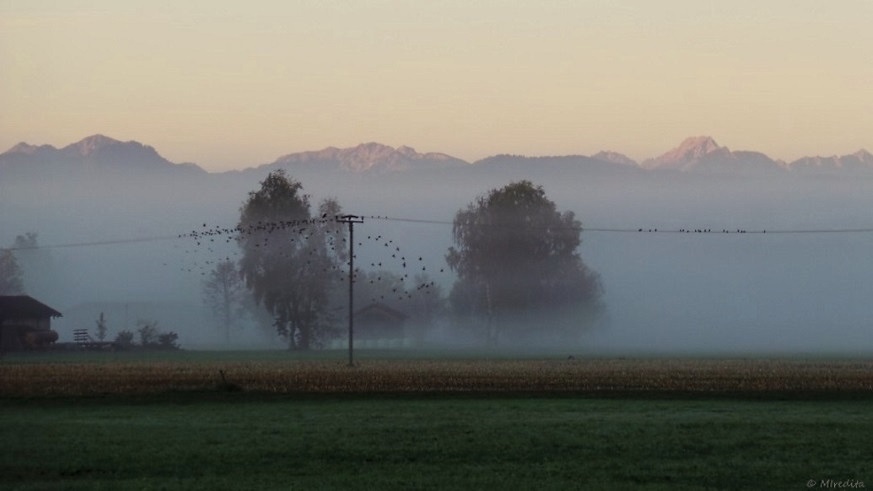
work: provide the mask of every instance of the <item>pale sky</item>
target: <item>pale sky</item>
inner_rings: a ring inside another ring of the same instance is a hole
[[[733,150],[758,150],[785,161],[805,155],[848,154],[873,144],[873,2],[865,0],[662,0],[658,1],[334,0],[236,1],[0,0],[0,152],[19,142],[63,146],[95,133],[151,145],[173,162],[194,162],[212,171],[266,164],[283,154],[372,141],[446,153],[471,161],[498,153],[533,155],[593,154],[601,150],[616,150],[638,160],[659,155],[690,135],[710,135]]]

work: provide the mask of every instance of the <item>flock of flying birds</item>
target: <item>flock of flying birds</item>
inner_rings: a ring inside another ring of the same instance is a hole
[[[188,265],[181,268],[183,272],[198,273],[206,278],[221,262],[237,262],[242,252],[238,244],[247,243],[256,249],[264,250],[266,255],[274,260],[292,257],[310,267],[321,267],[321,274],[335,275],[338,281],[348,281],[348,239],[346,235],[346,223],[339,222],[325,214],[318,218],[303,220],[271,221],[259,221],[247,226],[228,227],[214,226],[204,223],[201,229],[182,234],[177,238],[193,240],[193,246],[185,248],[184,253],[195,256]],[[418,295],[431,294],[436,291],[436,282],[428,276],[428,265],[423,255],[407,255],[395,241],[382,235],[368,235],[361,239],[355,234],[354,257],[357,261],[362,250],[368,257],[369,273],[356,266],[354,270],[353,281],[366,283],[371,302],[397,301],[412,300]],[[322,234],[324,248],[310,241],[314,234]],[[444,267],[432,268],[431,271],[446,272]],[[325,250],[334,260],[324,260]],[[379,219],[388,217],[370,216],[363,218]]]

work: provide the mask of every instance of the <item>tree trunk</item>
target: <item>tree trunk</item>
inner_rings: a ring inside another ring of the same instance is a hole
[[[486,313],[486,341],[489,346],[496,347],[498,344],[498,329],[495,322],[493,304],[490,283],[486,281],[485,285],[486,303],[487,312]]]

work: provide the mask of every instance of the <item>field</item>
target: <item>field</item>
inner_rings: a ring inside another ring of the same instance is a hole
[[[341,352],[302,357],[279,353],[231,353],[103,354],[0,358],[0,489],[776,489],[834,488],[838,485],[873,486],[869,456],[873,454],[873,410],[873,363],[865,360],[815,359],[596,359],[414,356],[410,358],[384,353],[363,353],[356,367],[348,367]]]

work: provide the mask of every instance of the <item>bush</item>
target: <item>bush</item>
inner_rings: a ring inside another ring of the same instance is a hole
[[[115,339],[116,346],[123,349],[152,350],[174,350],[179,349],[177,342],[178,338],[178,334],[174,332],[162,332],[156,327],[158,322],[152,321],[141,320],[137,322],[138,328],[136,332],[139,338],[139,344],[134,343],[135,334],[127,330],[123,330],[118,333]]]
[[[115,342],[118,346],[123,347],[129,347],[133,345],[134,335],[131,331],[126,330],[122,330],[116,335]]]
[[[176,343],[178,336],[175,332],[166,332],[158,335],[158,344],[161,349],[178,349],[178,345]]]

